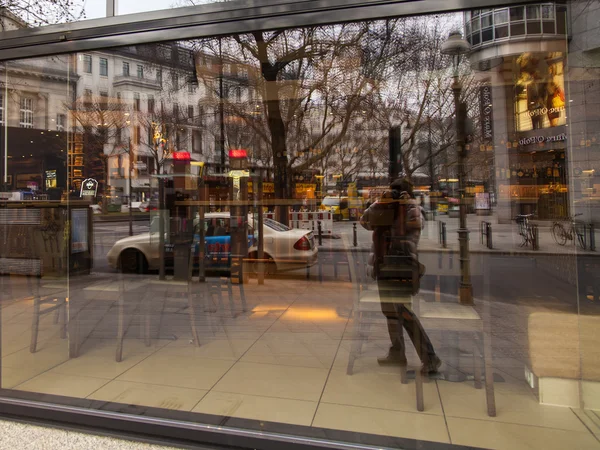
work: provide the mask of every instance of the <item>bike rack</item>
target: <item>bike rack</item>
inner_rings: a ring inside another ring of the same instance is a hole
[[[492,232],[492,223],[485,221],[481,221],[480,226],[481,244],[486,246],[489,249],[493,249]]]

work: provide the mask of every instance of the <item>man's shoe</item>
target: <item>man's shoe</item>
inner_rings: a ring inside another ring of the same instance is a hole
[[[396,354],[391,352],[389,352],[387,356],[382,358],[377,358],[378,364],[384,366],[392,365],[397,366],[407,366],[407,360],[405,356],[400,354]]]
[[[438,371],[442,364],[442,362],[437,356],[432,359],[432,360],[422,364],[421,371],[424,374],[434,374],[438,373]]]

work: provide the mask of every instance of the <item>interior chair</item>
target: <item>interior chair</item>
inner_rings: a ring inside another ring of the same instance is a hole
[[[459,304],[456,296],[451,296],[446,302],[430,301],[425,301],[422,295],[416,295],[413,302],[413,310],[424,328],[449,333],[455,333],[470,336],[472,343],[474,388],[481,389],[481,362],[483,358],[484,379],[486,394],[487,412],[490,417],[496,416],[495,398],[493,380],[491,335],[490,326],[490,306],[488,301],[481,302],[481,316],[473,306]]]
[[[474,384],[477,389],[481,389],[481,360],[483,355],[487,409],[488,416],[494,417],[496,413],[493,379],[491,337],[489,326],[489,302],[483,302],[483,319],[472,306],[461,305],[454,297],[452,302],[427,302],[418,294],[412,297],[403,295],[386,297],[386,302],[399,302],[415,313],[425,329],[468,334],[473,338],[473,350]],[[355,361],[360,355],[363,343],[367,339],[370,326],[374,319],[382,318],[380,293],[376,282],[367,280],[365,252],[352,251],[347,254],[352,261],[351,270],[355,287],[354,310],[354,332],[355,336],[350,353],[346,374],[353,375]],[[415,370],[417,410],[424,411],[423,390],[423,377],[419,368]],[[402,369],[401,374],[401,383],[407,383],[406,369]],[[418,277],[418,268],[413,267],[413,276]],[[392,261],[388,261],[388,267],[394,265]]]
[[[28,288],[33,298],[33,305],[32,324],[30,344],[30,352],[34,354],[37,350],[40,318],[50,313],[54,312],[54,324],[60,323],[60,338],[64,340],[67,336],[67,302],[65,296],[55,295],[41,295],[40,290],[40,277],[28,274],[27,279]]]
[[[367,271],[366,252],[351,250],[348,253],[349,266],[354,286],[354,301],[353,305],[354,327],[354,336],[347,366],[347,374],[351,376],[354,372],[354,366],[356,359],[360,357],[363,345],[368,339],[371,325],[377,322],[381,323],[382,319],[385,320],[382,312],[380,294],[377,282],[369,278]],[[424,411],[423,396],[423,377],[418,366],[415,371],[415,380],[417,407],[419,411]],[[409,308],[411,299],[410,295],[387,296],[386,302],[393,303],[400,303]],[[407,367],[400,367],[400,380],[402,384],[408,384]],[[415,273],[418,277],[418,269],[411,269],[411,278]]]

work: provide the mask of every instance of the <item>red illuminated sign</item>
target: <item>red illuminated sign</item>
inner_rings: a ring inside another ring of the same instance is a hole
[[[173,160],[182,161],[187,161],[191,160],[191,156],[189,152],[182,151],[180,152],[175,152],[172,154],[172,158]]]
[[[247,151],[244,149],[233,149],[229,150],[229,158],[247,158]]]

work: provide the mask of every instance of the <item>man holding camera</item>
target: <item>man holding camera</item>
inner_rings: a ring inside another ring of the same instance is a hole
[[[421,360],[423,373],[436,373],[442,362],[437,356],[430,340],[417,317],[410,309],[412,295],[418,294],[420,278],[424,272],[424,266],[419,263],[417,248],[422,227],[422,217],[421,210],[414,198],[412,183],[406,179],[397,179],[391,183],[390,190],[384,193],[381,199],[370,206],[361,217],[361,226],[373,232],[372,250],[369,259],[369,271],[378,284],[382,312],[386,316],[391,345],[387,357],[377,359],[380,365],[396,365],[407,367],[403,330],[406,330]]]

